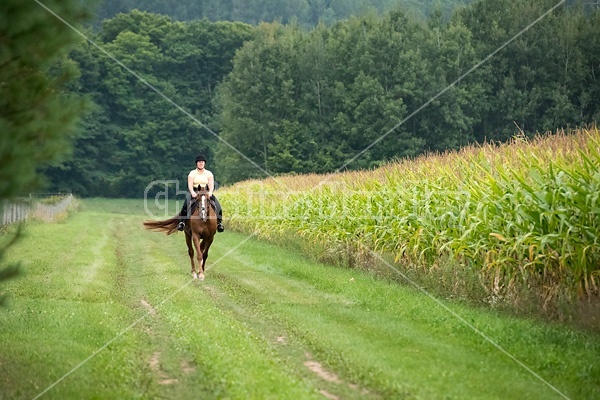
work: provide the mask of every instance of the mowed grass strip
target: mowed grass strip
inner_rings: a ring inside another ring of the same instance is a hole
[[[507,356],[431,299],[416,290],[374,277],[361,271],[332,267],[307,260],[305,256],[271,245],[251,240],[246,242],[211,270],[204,288],[214,293],[216,299],[247,323],[265,334],[282,355],[297,354],[295,362],[318,361],[327,370],[337,375],[339,382],[326,385],[331,393],[341,392],[343,398],[503,398],[562,398],[554,390]],[[457,303],[446,303],[449,307],[570,398],[597,398],[600,394],[600,371],[596,356],[600,353],[600,338],[557,325],[507,317],[491,311],[472,309]],[[219,237],[220,243],[232,248],[245,239],[244,235],[228,234]],[[305,350],[293,350],[277,342],[281,338]]]
[[[3,285],[3,290],[11,297],[10,306],[0,312],[0,324],[3,328],[0,337],[0,378],[3,398],[32,398],[44,390],[112,339],[139,314],[130,308],[125,291],[119,290],[123,283],[115,250],[117,245],[112,233],[113,226],[110,220],[97,213],[78,213],[62,223],[50,224],[30,224],[26,229],[25,237],[9,250],[7,262],[20,261],[24,275]],[[86,398],[114,396],[124,398],[138,397],[146,392],[147,382],[143,366],[143,354],[134,351],[128,352],[140,338],[138,332],[134,331],[121,337],[117,347],[111,346],[67,379],[48,392],[47,398]]]
[[[83,204],[83,211],[59,224],[29,224],[25,238],[10,249],[7,262],[21,261],[24,275],[3,285],[3,289],[11,298],[10,307],[0,311],[0,398],[30,399],[42,393],[42,398],[61,399],[102,398],[246,398],[319,398],[316,389],[287,371],[273,359],[269,348],[261,339],[251,335],[235,320],[204,299],[206,295],[189,281],[189,263],[182,235],[171,238],[144,230],[141,224],[145,217],[136,213],[140,202],[118,202],[119,206],[111,207],[110,201],[94,200]],[[76,367],[96,352],[94,357]]]
[[[312,262],[300,254],[227,231],[217,235],[208,262],[207,279],[203,282],[191,283],[189,261],[183,235],[168,236],[143,230],[144,208],[141,201],[84,200],[82,211],[60,224],[30,224],[26,238],[11,249],[7,261],[22,260],[25,275],[1,286],[12,298],[10,309],[0,310],[0,398],[32,398],[110,341],[107,347],[44,394],[43,398],[165,398],[242,399],[383,398],[544,398],[561,398],[558,394],[421,293],[358,271],[338,268]],[[505,317],[447,302],[450,307],[572,399],[600,397],[599,338],[556,325]]]

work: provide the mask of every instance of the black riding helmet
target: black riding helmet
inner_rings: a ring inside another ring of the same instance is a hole
[[[200,162],[198,161],[202,161],[206,162],[207,160],[205,156],[201,154],[196,156],[195,163]]]

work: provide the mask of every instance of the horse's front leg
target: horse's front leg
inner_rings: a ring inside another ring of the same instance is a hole
[[[205,266],[208,256],[208,252],[211,245],[213,241],[214,237],[211,236],[203,240],[201,248],[202,249],[203,259],[201,266],[201,274],[203,275],[205,270]]]
[[[203,255],[201,250],[200,239],[198,235],[194,234],[192,240],[193,238],[193,243],[197,254],[198,268],[199,272],[198,276],[200,280],[204,280],[203,259]]]
[[[186,242],[188,249],[188,254],[190,258],[191,266],[191,270],[192,276],[195,280],[197,277],[196,269],[194,261],[194,247],[193,249],[192,239],[191,235],[186,232]]]

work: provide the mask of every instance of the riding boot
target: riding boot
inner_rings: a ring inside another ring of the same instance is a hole
[[[187,199],[186,199],[180,212],[179,217],[181,221],[178,223],[177,230],[182,231],[184,230],[185,226],[185,219],[187,219],[188,212],[187,208]]]
[[[217,217],[217,223],[218,221],[217,230],[219,232],[223,232],[224,228],[222,224],[222,209],[220,204],[217,198],[213,195],[212,195],[211,199],[213,200],[215,205]]]

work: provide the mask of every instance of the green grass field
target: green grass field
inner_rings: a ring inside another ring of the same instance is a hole
[[[9,306],[0,310],[0,399],[47,399],[153,399],[405,399],[600,399],[600,337],[565,326],[511,317],[493,311],[476,309],[454,302],[434,300],[415,289],[357,270],[340,268],[311,261],[303,254],[230,231],[217,235],[209,257],[206,281],[191,281],[189,260],[182,233],[169,236],[144,230],[145,209],[142,201],[90,199],[81,201],[80,210],[59,223],[29,223],[23,239],[9,249],[5,262],[21,262],[22,276],[1,284],[0,291],[9,296]],[[524,367],[442,307],[439,301],[530,369]],[[15,230],[11,228],[0,237],[0,243],[6,243]]]

